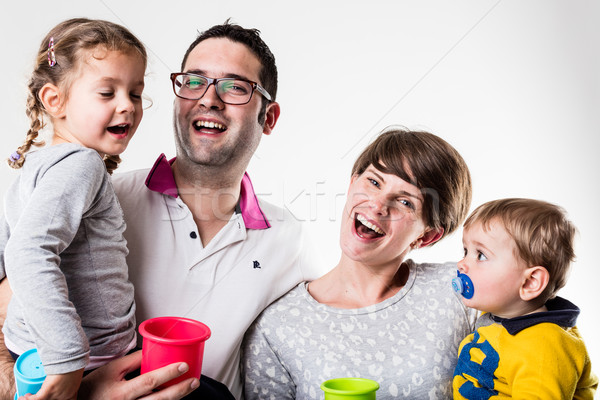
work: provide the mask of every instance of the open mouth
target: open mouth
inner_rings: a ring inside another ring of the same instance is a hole
[[[125,135],[128,133],[129,129],[129,124],[122,124],[113,126],[107,128],[108,132],[109,132],[116,135]]]
[[[371,223],[362,215],[357,213],[355,216],[355,228],[357,233],[360,237],[370,239],[374,239],[379,238],[385,236],[385,234],[381,228]]]
[[[198,120],[199,121],[194,121],[193,126],[195,130],[199,132],[201,131],[205,133],[213,134],[217,134],[226,131],[227,127],[219,123],[214,122],[210,121]]]

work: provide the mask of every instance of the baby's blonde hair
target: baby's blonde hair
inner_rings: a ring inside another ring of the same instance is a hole
[[[517,198],[509,198],[487,202],[476,208],[463,224],[465,229],[479,222],[486,231],[493,220],[499,221],[516,244],[516,255],[530,266],[541,266],[547,269],[550,277],[548,285],[539,298],[544,302],[556,296],[557,291],[566,284],[571,263],[575,258],[573,242],[577,230],[571,221],[567,219],[565,210],[556,205],[540,200]]]
[[[28,84],[29,93],[27,101],[26,113],[31,122],[24,142],[8,160],[9,165],[14,168],[21,168],[25,160],[25,154],[34,146],[40,146],[44,144],[38,137],[40,130],[44,128],[45,124],[44,118],[47,114],[38,95],[44,85],[51,83],[58,87],[66,94],[87,51],[99,48],[105,49],[109,51],[136,52],[141,56],[145,69],[147,61],[147,53],[142,43],[128,30],[122,26],[114,23],[102,20],[93,20],[82,18],[74,18],[62,22],[53,28],[42,41],[37,54],[34,70]],[[121,161],[119,155],[106,155],[104,159],[108,173],[112,173]],[[55,65],[51,66],[49,62],[49,44],[52,37],[54,44],[54,51]]]

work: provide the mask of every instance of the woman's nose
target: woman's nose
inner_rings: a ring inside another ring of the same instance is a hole
[[[380,197],[375,197],[370,199],[370,206],[374,211],[380,215],[387,215],[388,211],[387,199]]]

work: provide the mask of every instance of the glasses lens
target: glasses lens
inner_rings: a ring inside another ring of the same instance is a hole
[[[244,104],[249,102],[253,91],[253,85],[250,83],[242,80],[232,79],[223,79],[218,82],[217,87],[218,94],[223,101],[230,104]]]
[[[174,83],[174,87],[177,95],[189,99],[197,99],[201,97],[205,92],[207,88],[207,80],[201,76],[189,74],[181,74],[183,75],[178,75]]]

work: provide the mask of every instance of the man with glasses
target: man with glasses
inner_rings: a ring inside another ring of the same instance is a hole
[[[113,180],[127,223],[126,237],[130,253],[128,257],[129,276],[135,288],[137,324],[152,317],[172,315],[196,319],[208,325],[212,333],[205,346],[202,374],[225,384],[236,399],[242,399],[242,381],[240,375],[240,347],[245,331],[264,308],[301,281],[314,279],[320,275],[314,253],[308,251],[300,224],[288,212],[256,198],[246,169],[263,135],[270,135],[281,112],[276,100],[277,72],[273,55],[256,31],[225,22],[202,33],[190,46],[183,59],[180,72],[171,74],[174,94],[174,131],[177,157],[169,160],[162,154],[152,168],[116,175]],[[108,364],[85,377],[80,392],[80,399],[138,398],[162,383],[183,373],[176,364],[129,380],[122,379],[125,374],[140,367],[141,354],[135,353]],[[160,391],[161,398],[179,398],[197,387],[197,381],[187,380]],[[195,398],[218,398],[218,383],[203,379],[199,390],[191,394]]]

